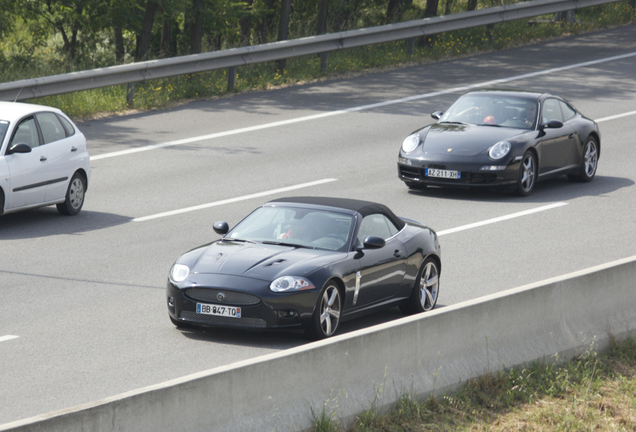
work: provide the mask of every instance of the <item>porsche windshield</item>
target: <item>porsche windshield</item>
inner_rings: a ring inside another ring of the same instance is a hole
[[[478,125],[524,129],[534,129],[537,116],[537,104],[535,100],[517,97],[478,94],[480,95],[469,95],[459,98],[440,118],[439,123],[458,123]]]
[[[225,239],[237,239],[268,243],[334,250],[345,250],[350,238],[354,219],[350,214],[313,209],[276,206],[278,207],[262,207],[256,210],[243,220],[226,235]]]

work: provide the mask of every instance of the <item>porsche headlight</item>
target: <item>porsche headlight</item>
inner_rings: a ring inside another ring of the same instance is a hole
[[[311,282],[304,278],[300,277],[289,276],[286,276],[275,279],[270,285],[270,289],[274,292],[282,292],[295,291],[306,290],[315,288]]]
[[[402,148],[402,149],[405,153],[409,153],[416,149],[420,142],[420,137],[418,133],[410,135],[403,141]]]
[[[186,279],[189,274],[189,267],[185,265],[179,264],[174,264],[170,271],[169,276],[170,280],[174,283],[179,283]]]
[[[489,152],[489,156],[493,159],[497,160],[502,158],[507,155],[510,151],[511,147],[510,143],[506,141],[501,141],[496,144],[490,148]]]

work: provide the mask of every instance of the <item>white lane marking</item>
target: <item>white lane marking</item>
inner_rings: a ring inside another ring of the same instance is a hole
[[[328,178],[320,180],[296,185],[272,190],[257,193],[229,199],[214,202],[166,212],[156,214],[143,217],[136,218],[131,221],[136,222],[140,222],[184,213],[232,203],[275,194],[314,186],[336,181],[338,179]]]
[[[478,227],[503,221],[524,216],[535,213],[556,208],[567,205],[569,204],[565,202],[561,202],[548,205],[508,215],[490,219],[483,221],[470,224],[450,229],[437,232],[438,236],[449,234]]]
[[[2,342],[18,338],[20,336],[11,335],[8,335],[0,337],[0,342]]]
[[[632,112],[628,112],[611,116],[610,116],[595,120],[597,124],[598,123],[599,123],[616,119],[633,115],[636,115],[636,111],[630,111]]]
[[[636,56],[636,52],[580,63],[510,77],[457,87],[445,90],[406,97],[398,99],[329,112],[265,124],[206,135],[178,140],[131,149],[97,155],[90,158],[91,161],[107,158],[120,156],[167,147],[180,145],[223,137],[275,127],[319,119],[332,116],[397,104],[463,91],[505,83],[539,76],[613,61]]]

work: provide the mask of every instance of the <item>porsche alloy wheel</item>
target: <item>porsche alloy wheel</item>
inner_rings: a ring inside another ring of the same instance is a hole
[[[311,338],[317,340],[326,338],[332,336],[336,331],[340,320],[341,304],[340,293],[335,283],[330,282],[322,292],[318,300],[317,306],[313,316],[311,326],[309,330],[309,334]]]
[[[584,150],[583,157],[581,165],[581,171],[580,175],[575,179],[583,182],[587,182],[591,181],[594,177],[597,169],[598,161],[598,146],[595,137],[589,137],[585,145]]]
[[[57,205],[58,212],[63,215],[77,215],[80,211],[83,205],[86,187],[86,182],[82,174],[78,173],[75,173],[70,182],[67,191],[65,201]]]
[[[528,196],[534,188],[536,182],[537,170],[537,165],[535,156],[531,151],[527,151],[524,155],[521,164],[519,174],[519,178],[517,183],[516,194],[520,196]]]
[[[403,313],[410,314],[419,313],[432,310],[435,306],[437,302],[439,293],[439,269],[437,263],[434,259],[428,258],[421,267],[420,273],[416,281],[415,288],[408,302],[399,308]]]

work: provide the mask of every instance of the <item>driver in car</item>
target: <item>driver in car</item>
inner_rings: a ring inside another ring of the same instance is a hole
[[[468,108],[457,114],[457,117],[464,117],[468,121],[472,123],[480,123],[497,124],[495,117],[492,114],[492,108],[488,102],[488,100],[480,98],[478,104]]]
[[[287,232],[280,235],[279,239],[296,239],[306,241],[311,241],[311,233],[309,228],[302,219],[292,219],[290,226]]]
[[[523,119],[524,123],[528,126],[532,126],[533,125],[536,118],[536,110],[537,112],[536,104],[532,103],[533,102],[528,102],[526,105],[526,117],[527,118]]]

